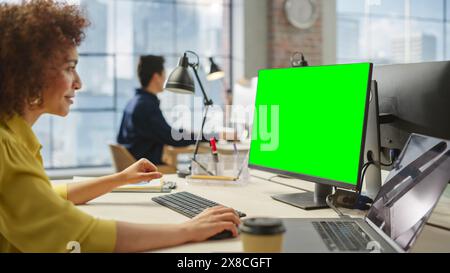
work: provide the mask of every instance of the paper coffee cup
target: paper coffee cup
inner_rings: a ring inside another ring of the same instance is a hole
[[[283,241],[283,237],[285,230],[285,228],[281,220],[274,218],[250,218],[243,221],[239,228],[241,233],[240,237],[243,243],[244,252],[261,253],[276,253],[282,251]]]

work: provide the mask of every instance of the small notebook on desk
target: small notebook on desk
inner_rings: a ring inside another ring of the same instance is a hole
[[[174,182],[165,181],[161,178],[134,184],[130,184],[124,185],[114,189],[112,192],[129,192],[152,193],[158,193],[162,192],[166,193],[170,193],[172,189],[174,189],[176,185]],[[94,177],[73,177],[73,181],[81,181],[91,179]]]

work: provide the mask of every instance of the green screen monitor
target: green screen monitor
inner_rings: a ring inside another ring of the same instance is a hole
[[[354,190],[359,188],[361,181],[361,171],[364,159],[365,134],[367,119],[372,69],[373,65],[368,63],[350,64],[262,70],[259,73],[249,160],[249,167],[257,169],[294,177],[324,185],[337,187]],[[321,207],[327,207],[323,200]],[[291,199],[299,198],[293,195]]]

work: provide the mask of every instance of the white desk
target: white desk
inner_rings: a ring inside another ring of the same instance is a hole
[[[252,177],[246,185],[235,186],[187,184],[184,179],[180,179],[175,175],[165,175],[166,181],[176,181],[178,186],[177,191],[188,191],[233,208],[245,212],[248,217],[262,216],[288,218],[300,218],[337,217],[336,213],[330,209],[307,211],[273,200],[270,196],[275,194],[298,193],[298,189],[270,182],[266,180]],[[161,193],[110,193],[78,207],[82,210],[97,217],[141,223],[180,223],[185,221],[189,218],[153,202],[151,198]],[[421,252],[450,252],[450,232],[427,225],[412,251]],[[158,250],[158,252],[242,252],[241,242],[239,238],[190,244]],[[445,224],[450,212],[449,201],[445,200],[444,204],[440,204],[442,212],[435,217]],[[290,183],[305,189],[313,190],[315,184],[297,180],[285,179]],[[254,175],[270,177],[274,175],[269,173],[250,171]],[[358,211],[342,210],[346,213],[364,215]]]

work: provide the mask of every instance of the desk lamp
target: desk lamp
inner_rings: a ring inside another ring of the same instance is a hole
[[[196,157],[198,153],[199,145],[200,141],[203,136],[203,132],[209,107],[213,105],[213,101],[209,99],[205,91],[198,74],[199,60],[199,56],[195,52],[191,51],[186,51],[180,59],[178,65],[172,72],[169,76],[165,86],[166,90],[177,93],[195,95],[195,86],[193,81],[188,71],[188,67],[192,68],[203,95],[203,103],[205,107],[200,133],[196,140],[195,149],[193,156],[192,161],[196,162],[201,168],[205,170],[210,174],[212,174],[205,167],[196,160]],[[197,61],[191,64],[187,56],[188,52],[196,57]],[[192,170],[192,162],[190,168]]]
[[[212,81],[224,78],[225,74],[223,70],[221,70],[219,66],[215,63],[212,57],[209,58],[210,64],[210,71],[208,75],[207,74],[207,79],[208,81]]]
[[[308,62],[306,61],[304,56],[303,53],[299,52],[294,52],[291,57],[290,62],[291,60],[291,66],[294,67],[304,67],[308,66]]]

